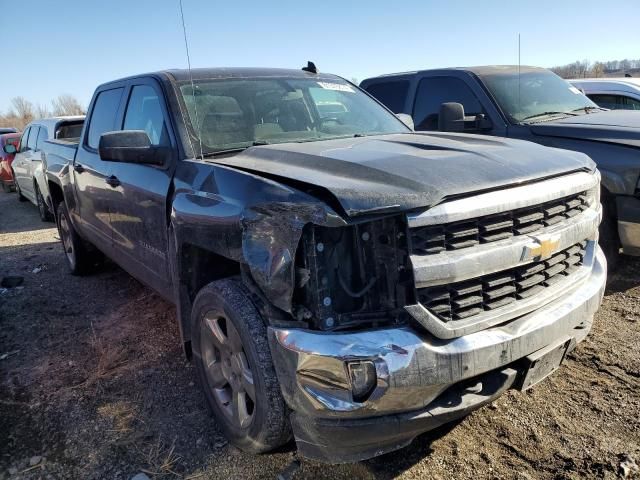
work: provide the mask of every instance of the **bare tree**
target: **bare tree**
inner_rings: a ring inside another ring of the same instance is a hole
[[[59,96],[51,102],[52,106],[53,114],[57,116],[82,115],[85,113],[84,109],[76,98],[68,94],[64,94]]]
[[[605,68],[605,64],[601,62],[595,62],[591,70],[591,76],[598,78],[604,76]]]
[[[19,96],[20,97],[14,97],[11,102],[13,109],[11,113],[15,116],[18,123],[18,128],[22,128],[34,119],[34,108],[32,103],[27,100],[23,97]]]
[[[35,118],[37,119],[50,117],[51,113],[47,106],[42,104],[37,104],[35,108]]]

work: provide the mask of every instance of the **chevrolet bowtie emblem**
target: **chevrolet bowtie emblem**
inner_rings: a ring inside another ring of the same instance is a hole
[[[543,238],[534,238],[534,243],[525,246],[522,255],[522,260],[534,259],[537,260],[546,258],[552,255],[558,248],[560,241],[559,234],[558,236]]]

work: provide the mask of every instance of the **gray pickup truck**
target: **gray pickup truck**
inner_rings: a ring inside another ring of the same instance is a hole
[[[625,254],[640,255],[640,112],[623,110],[611,111],[598,107],[577,88],[546,69],[534,67],[502,66],[483,66],[478,67],[437,69],[394,74],[367,79],[360,83],[362,87],[396,113],[412,115],[417,131],[447,131],[477,133],[534,141],[543,145],[577,151],[589,155],[597,164],[602,176],[602,200],[604,211],[600,242],[612,269],[617,264],[620,246]],[[440,110],[444,103],[448,104],[442,116]]]
[[[195,364],[202,389],[220,427],[232,443],[249,452],[269,451],[294,438],[301,454],[327,462],[353,462],[401,448],[421,433],[460,417],[494,400],[508,389],[526,389],[557,369],[565,357],[588,333],[605,288],[606,263],[596,241],[601,216],[599,174],[588,156],[520,141],[469,135],[415,133],[374,99],[340,77],[308,71],[265,69],[199,69],[166,71],[123,79],[99,86],[91,102],[79,145],[52,141],[48,163],[56,173],[49,176],[63,248],[72,274],[86,273],[95,268],[102,253],[176,305],[182,345]]]

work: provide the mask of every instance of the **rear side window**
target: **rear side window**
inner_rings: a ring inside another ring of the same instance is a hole
[[[366,87],[366,90],[373,96],[382,103],[394,113],[402,113],[406,99],[409,86],[409,81],[404,80],[402,81],[393,81],[381,83],[376,83]]]
[[[48,132],[46,128],[44,127],[40,127],[39,133],[37,138],[36,149],[39,149],[38,150],[42,148],[42,143],[48,139]]]
[[[35,127],[31,127],[31,130],[27,144],[28,148],[32,150],[36,149],[39,127],[33,126]]]
[[[90,121],[87,141],[87,145],[94,149],[98,149],[100,137],[103,133],[116,130],[116,118],[119,106],[123,88],[117,88],[110,90],[106,90],[99,93],[93,109]]]
[[[625,109],[634,110],[640,110],[640,100],[629,97],[625,97],[624,101],[625,107]]]
[[[420,81],[417,92],[414,107],[413,117],[416,130],[428,130],[432,131],[438,129],[438,119],[440,107],[442,103],[451,102],[456,102],[462,104],[465,112],[465,116],[471,116],[480,114],[484,112],[479,101],[470,88],[465,82],[457,78],[444,76],[440,77],[425,78]]]
[[[159,97],[154,89],[148,85],[139,85],[133,87],[128,104],[124,122],[124,130],[144,130],[148,135],[152,145],[169,145],[168,135],[163,113]]]
[[[604,108],[613,109],[620,109],[624,108],[623,103],[623,97],[617,95],[605,94],[589,94],[588,97],[599,106]]]

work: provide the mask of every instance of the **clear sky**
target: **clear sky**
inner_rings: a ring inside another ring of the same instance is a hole
[[[607,2],[588,0],[491,0],[313,1],[247,1],[183,0],[193,67],[228,66],[253,66],[299,68],[312,59],[320,70],[359,80],[378,74],[423,68],[488,64],[517,64],[517,34],[522,36],[522,63],[547,67],[582,60],[611,60],[640,57],[640,0],[611,0]],[[187,68],[178,0],[0,0],[3,16],[0,38],[4,59],[0,76],[0,110],[8,109],[11,97],[22,95],[35,103],[49,104],[51,99],[62,93],[74,94],[83,104],[87,104],[96,85],[127,75],[167,68]]]

